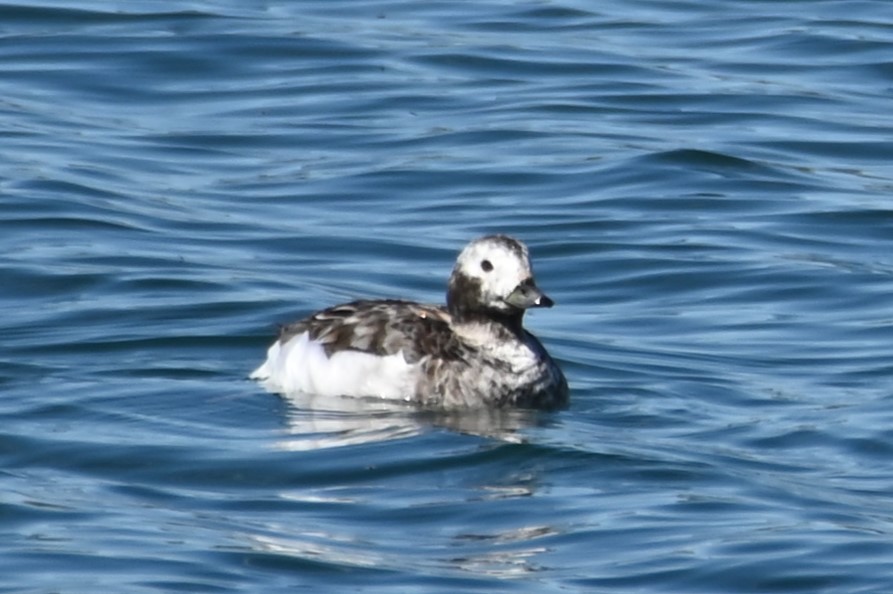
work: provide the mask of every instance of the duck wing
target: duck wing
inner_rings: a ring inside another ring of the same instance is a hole
[[[328,357],[340,351],[350,350],[385,356],[401,352],[408,363],[415,363],[426,356],[444,359],[461,359],[463,350],[450,325],[450,316],[442,307],[399,300],[359,300],[322,310],[302,320],[282,327],[279,339],[282,344],[297,336],[307,332],[311,340],[321,345]]]

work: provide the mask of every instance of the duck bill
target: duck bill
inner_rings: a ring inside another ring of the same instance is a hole
[[[505,300],[508,304],[521,309],[544,307],[548,308],[554,306],[554,301],[550,298],[537,287],[532,280],[527,280],[514,289],[512,292]]]

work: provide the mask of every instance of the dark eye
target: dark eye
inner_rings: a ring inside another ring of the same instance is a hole
[[[481,261],[481,268],[484,272],[488,272],[492,271],[494,267],[493,266],[491,262],[486,259]]]

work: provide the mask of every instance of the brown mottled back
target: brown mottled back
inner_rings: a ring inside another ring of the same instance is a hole
[[[433,355],[441,359],[460,360],[464,358],[462,352],[469,349],[457,340],[450,326],[450,316],[445,310],[437,306],[398,300],[360,300],[325,309],[305,319],[283,327],[279,339],[283,344],[293,337],[308,331],[311,339],[321,343],[328,357],[339,351],[353,350],[384,356],[401,352],[408,363],[415,363],[424,357]]]

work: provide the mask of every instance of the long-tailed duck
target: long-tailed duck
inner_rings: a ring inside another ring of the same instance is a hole
[[[373,397],[411,402],[430,408],[514,407],[552,409],[567,405],[568,389],[564,375],[537,338],[523,328],[522,321],[527,308],[552,306],[554,302],[535,285],[526,245],[506,235],[490,235],[472,241],[459,255],[448,284],[446,307],[399,300],[361,300],[328,308],[282,328],[278,340],[269,348],[266,361],[251,374],[274,392],[342,396]]]

